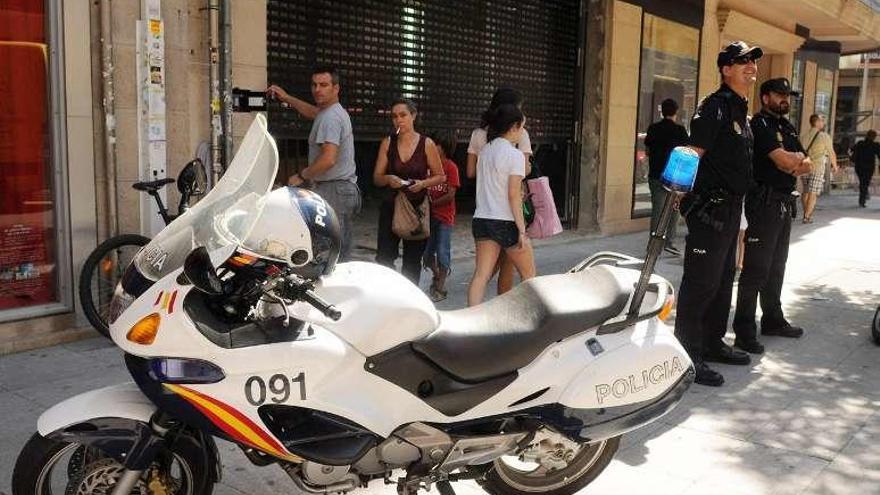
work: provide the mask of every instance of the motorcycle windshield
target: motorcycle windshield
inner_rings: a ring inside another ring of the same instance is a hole
[[[272,187],[278,166],[278,155],[276,143],[269,133],[265,116],[258,114],[241,143],[240,147],[231,164],[215,187],[198,203],[163,229],[147,246],[138,253],[133,262],[140,273],[151,280],[156,281],[182,266],[187,255],[196,247],[203,246],[210,251],[231,245],[240,245],[250,232],[259,216],[264,203],[264,198]]]

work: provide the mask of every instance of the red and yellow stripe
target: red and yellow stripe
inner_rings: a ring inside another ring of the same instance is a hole
[[[162,384],[168,389],[185,399],[207,417],[218,427],[236,441],[262,451],[279,458],[294,462],[302,462],[301,458],[287,452],[279,442],[253,422],[234,408],[218,400],[181,385]]]
[[[161,309],[166,310],[168,314],[173,313],[174,309],[174,305],[178,291],[174,290],[173,292],[160,291],[154,303],[154,307],[159,306],[161,302]]]

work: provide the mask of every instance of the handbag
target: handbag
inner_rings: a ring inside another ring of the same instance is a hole
[[[400,238],[404,240],[422,240],[427,239],[430,235],[429,197],[426,195],[420,204],[416,206],[411,202],[403,192],[398,192],[395,198],[392,222],[392,232]]]
[[[548,177],[544,176],[527,180],[529,193],[528,194],[534,209],[534,219],[531,224],[527,226],[527,233],[530,238],[537,239],[547,238],[561,233],[563,229],[557,211],[550,186]]]
[[[533,222],[535,217],[535,210],[534,205],[531,198],[526,181],[523,181],[524,193],[523,197],[522,206],[524,220],[526,227],[530,226]]]

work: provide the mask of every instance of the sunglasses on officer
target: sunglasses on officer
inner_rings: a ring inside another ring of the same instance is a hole
[[[746,65],[752,62],[755,62],[755,59],[750,55],[743,55],[735,57],[731,60],[731,65]]]

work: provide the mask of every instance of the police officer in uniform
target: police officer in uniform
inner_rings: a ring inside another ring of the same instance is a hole
[[[757,76],[757,61],[763,54],[762,50],[740,41],[726,46],[718,55],[717,63],[723,82],[718,90],[703,100],[692,120],[689,146],[701,156],[693,190],[681,199],[680,209],[688,225],[683,276],[679,294],[675,332],[693,360],[696,371],[695,383],[712,386],[723,385],[723,376],[706,365],[706,361],[744,365],[750,362],[749,354],[734,349],[724,343],[735,275],[736,246],[744,196],[751,184],[753,137],[747,120],[748,108],[747,95]]]
[[[743,268],[739,281],[736,309],[733,326],[736,335],[735,346],[750,353],[762,354],[765,347],[757,340],[756,307],[759,294],[762,311],[761,334],[797,338],[803,334],[803,329],[790,325],[783,315],[780,298],[788,252],[792,218],[796,216],[796,196],[792,196],[798,176],[810,173],[812,165],[801,144],[794,126],[785,118],[790,109],[789,96],[798,94],[792,91],[788,80],[782,77],[765,81],[760,88],[762,110],[751,119],[751,127],[754,138],[754,172],[755,185],[748,193],[745,202],[745,211],[748,222],[746,234]]]

